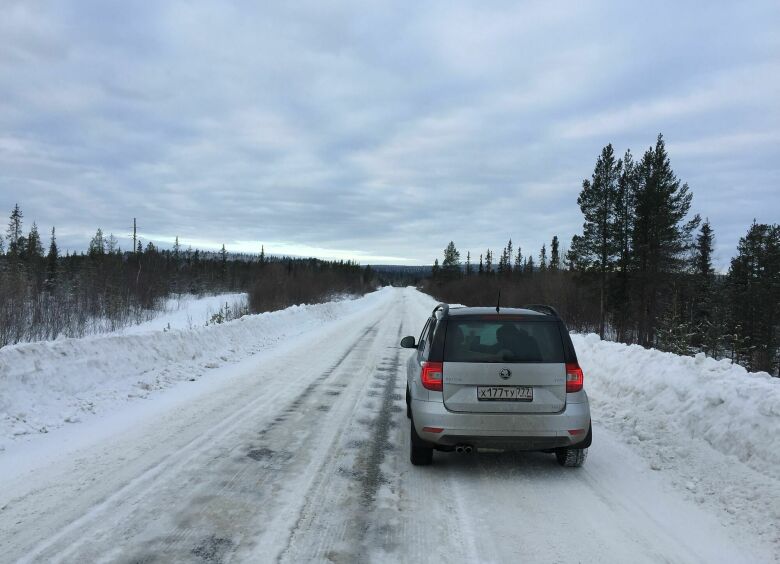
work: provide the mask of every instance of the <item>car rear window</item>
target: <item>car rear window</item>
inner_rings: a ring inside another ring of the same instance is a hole
[[[444,361],[481,363],[492,362],[517,362],[564,363],[564,353],[562,340],[558,324],[553,321],[493,320],[460,320],[450,319],[447,328],[444,350]]]

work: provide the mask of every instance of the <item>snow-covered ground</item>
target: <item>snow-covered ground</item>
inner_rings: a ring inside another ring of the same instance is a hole
[[[204,326],[211,320],[213,315],[226,308],[233,310],[246,307],[248,298],[247,293],[228,293],[211,296],[200,296],[185,294],[167,299],[163,310],[158,312],[152,312],[153,318],[145,322],[121,329],[118,333],[123,334],[138,334],[158,331],[181,330],[186,330]]]
[[[691,359],[597,340],[596,336],[574,336],[594,416],[594,443],[584,469],[558,468],[553,456],[541,453],[464,456],[437,453],[432,468],[412,467],[407,460],[408,422],[403,413],[405,351],[396,347],[401,335],[418,334],[434,302],[413,289],[387,289],[356,300],[295,308],[214,326],[25,345],[0,350],[0,406],[6,449],[0,455],[0,561],[80,562],[119,561],[210,562],[245,561],[504,562],[780,562],[780,498],[777,451],[780,381],[705,359]],[[36,425],[47,425],[48,433],[37,432]],[[14,435],[20,424],[27,434]]]
[[[300,333],[313,330],[333,319],[387,298],[388,289],[373,294],[359,302],[344,300],[317,305],[294,306],[281,311],[247,316],[223,324],[206,326],[206,322],[225,302],[231,307],[245,305],[246,294],[234,294],[169,301],[166,312],[153,320],[118,332],[77,339],[66,339],[9,346],[0,349],[0,452],[12,440],[38,434],[44,434],[64,425],[76,423],[92,415],[116,409],[118,404],[143,398],[183,380],[195,380],[222,364],[234,361]]]

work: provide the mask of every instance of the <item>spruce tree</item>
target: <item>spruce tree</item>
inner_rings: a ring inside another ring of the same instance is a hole
[[[220,252],[221,274],[221,278],[224,286],[227,281],[227,253],[225,245],[223,244]],[[288,265],[288,271],[292,270],[291,265],[291,261]]]
[[[23,214],[18,204],[15,204],[14,208],[11,213],[7,233],[8,249],[8,253],[13,259],[20,255],[19,242],[22,237],[22,226]]]
[[[521,251],[521,247],[518,247],[515,259],[514,266],[514,270],[515,274],[521,274],[524,266],[523,261],[523,256]]]
[[[539,268],[540,272],[545,272],[547,269],[547,259],[546,246],[544,243],[540,251],[539,260]]]
[[[556,272],[560,269],[559,243],[557,235],[552,238],[551,244],[551,248],[550,263],[549,267],[551,271]]]
[[[582,254],[583,241],[583,237],[575,234],[572,238],[570,246],[566,253],[565,260],[568,271],[581,271],[584,269],[581,258]]]
[[[686,254],[690,247],[692,231],[698,226],[700,219],[698,215],[686,221],[690,209],[692,197],[687,184],[682,184],[673,172],[662,135],[659,134],[655,147],[647,150],[637,167],[637,179],[635,199],[635,211],[632,234],[634,270],[638,279],[639,321],[637,330],[639,344],[653,347],[659,318],[667,306],[670,286],[673,276],[686,270]]]
[[[504,248],[500,256],[498,261],[496,270],[499,275],[504,275],[506,268],[506,248]]]
[[[108,238],[105,243],[106,250],[107,254],[112,255],[119,252],[119,248],[118,239],[111,232]]]
[[[465,273],[467,277],[471,276],[473,272],[472,263],[471,265],[470,256],[470,251],[467,251],[466,268]]]
[[[27,238],[27,258],[30,260],[35,260],[43,257],[43,249],[40,236],[36,222],[33,223]]]
[[[693,300],[692,315],[693,332],[691,344],[712,356],[717,356],[720,342],[720,324],[716,318],[715,305],[716,301],[714,295],[716,282],[714,269],[712,265],[712,255],[714,243],[714,237],[709,220],[707,218],[702,225],[694,243],[692,293]]]
[[[460,253],[456,248],[453,241],[450,241],[444,251],[444,259],[442,263],[442,275],[446,278],[451,280],[459,277],[461,273]]]
[[[759,224],[754,221],[745,237],[740,239],[737,256],[732,259],[727,278],[728,290],[727,297],[729,324],[734,359],[751,370],[764,370],[777,377],[780,370],[780,330],[778,318],[780,307],[780,225]]]
[[[480,254],[478,270],[478,275],[483,275],[484,273],[483,255],[481,254]]]
[[[530,275],[534,274],[535,264],[534,266],[534,261],[532,256],[529,256],[524,266],[524,274],[529,275]]]
[[[493,263],[492,265],[493,256],[492,252],[489,248],[485,254],[485,275],[493,275]]]
[[[104,256],[106,250],[104,236],[101,228],[98,228],[95,235],[90,242],[88,250],[88,255],[93,258],[100,257]]]
[[[512,260],[513,246],[511,238],[510,238],[505,249],[504,272],[505,276],[510,276],[512,272]]]
[[[440,274],[440,268],[438,258],[436,258],[432,267],[431,275],[434,280],[438,279]]]
[[[55,285],[58,272],[58,263],[59,253],[56,241],[55,229],[53,226],[51,232],[50,244],[46,260],[47,277],[46,278],[46,286],[50,289]]]

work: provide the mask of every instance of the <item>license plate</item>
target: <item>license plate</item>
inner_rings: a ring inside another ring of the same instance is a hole
[[[533,388],[526,386],[477,386],[477,399],[480,401],[533,401]]]

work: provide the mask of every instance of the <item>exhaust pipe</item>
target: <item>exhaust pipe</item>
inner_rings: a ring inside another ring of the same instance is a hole
[[[464,447],[459,445],[455,447],[455,451],[460,454],[463,454],[464,452]]]
[[[462,454],[469,454],[473,452],[472,446],[468,445],[457,445],[455,448],[455,452]]]
[[[469,445],[468,445],[463,448],[463,452],[466,454],[471,454],[472,452],[472,447]]]

